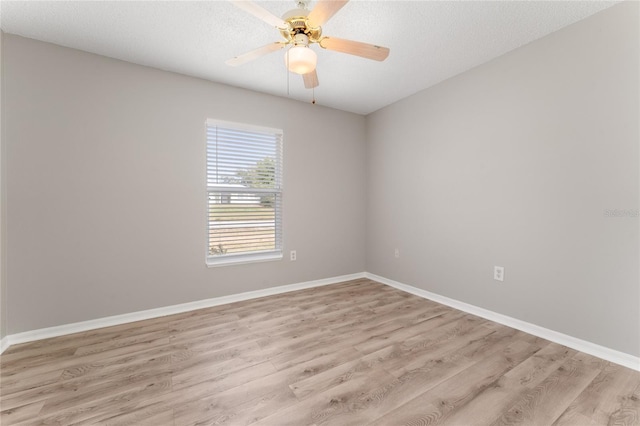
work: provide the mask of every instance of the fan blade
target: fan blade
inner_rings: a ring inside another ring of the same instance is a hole
[[[310,13],[307,18],[311,27],[318,27],[323,25],[337,12],[349,1],[347,0],[318,0],[318,3]]]
[[[305,88],[310,89],[314,88],[319,86],[319,83],[317,75],[316,70],[315,70],[303,75],[302,75],[304,82]]]
[[[359,56],[365,58],[380,61],[384,61],[388,56],[390,51],[389,48],[379,46],[365,43],[330,37],[324,37],[319,42],[320,46],[326,49],[340,52]]]
[[[277,28],[282,29],[288,29],[288,23],[282,19],[276,16],[259,5],[251,1],[243,0],[229,0],[237,7],[251,14],[269,24]]]
[[[259,57],[267,54],[281,49],[285,47],[286,43],[274,42],[251,51],[235,57],[226,61],[225,64],[232,66],[238,66],[256,59]]]

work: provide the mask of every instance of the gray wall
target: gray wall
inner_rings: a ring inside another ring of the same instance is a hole
[[[367,271],[637,356],[640,352],[639,220],[632,210],[630,217],[606,217],[605,210],[639,208],[639,3],[625,2],[377,112],[367,117]],[[505,280],[502,284],[492,279],[493,265],[505,266]],[[394,259],[395,248],[400,248],[400,259]]]
[[[365,120],[362,116],[234,88],[5,34],[5,125],[7,168],[8,271],[9,334],[242,292],[364,271]],[[204,124],[207,117],[284,129],[284,250],[297,249],[298,261],[287,260],[207,269],[205,265],[206,223],[205,153]]]
[[[0,30],[0,339],[4,338],[7,334],[6,319],[7,312],[6,283],[6,261],[5,238],[6,234],[5,227],[5,220],[6,216],[5,211],[6,207],[5,196],[5,189],[4,185],[6,181],[4,177],[5,168],[4,163],[5,158],[4,149],[3,124],[4,120],[2,104],[3,103],[2,88],[4,79],[3,76],[3,53],[2,44],[3,46],[4,33]]]

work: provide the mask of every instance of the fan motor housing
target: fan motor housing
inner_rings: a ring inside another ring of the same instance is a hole
[[[281,29],[280,31],[283,37],[288,41],[293,41],[297,34],[305,34],[309,39],[309,43],[315,43],[319,41],[321,37],[322,31],[321,27],[311,27],[307,19],[309,11],[307,9],[297,8],[298,9],[293,9],[285,13],[282,17],[289,25],[289,29]]]

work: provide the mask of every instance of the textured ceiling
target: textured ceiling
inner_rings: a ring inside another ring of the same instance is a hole
[[[386,62],[372,61],[336,52],[326,51],[313,44],[318,56],[317,69],[320,85],[314,92],[318,104],[362,114],[367,114],[485,62],[613,5],[617,1],[366,1],[352,0],[323,26],[323,35],[362,41],[388,47],[392,50]],[[0,2],[0,25],[3,31],[153,67],[271,94],[307,101],[312,100],[312,91],[304,89],[301,77],[293,74],[288,76],[284,66],[284,51],[279,51],[237,68],[226,66],[225,60],[273,41],[281,40],[278,31],[226,1],[48,1],[4,1]],[[279,16],[296,6],[295,1],[257,1],[260,5]]]

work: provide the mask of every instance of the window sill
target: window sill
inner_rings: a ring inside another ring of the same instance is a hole
[[[244,264],[262,262],[282,260],[283,256],[281,250],[276,252],[269,252],[252,254],[236,255],[225,256],[207,257],[206,262],[208,268],[222,266]]]

